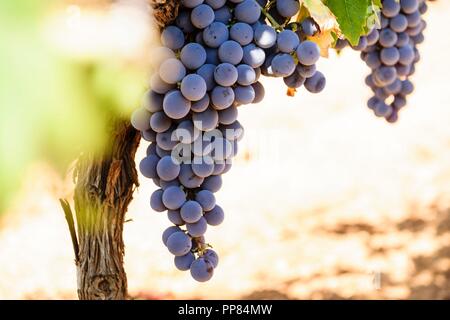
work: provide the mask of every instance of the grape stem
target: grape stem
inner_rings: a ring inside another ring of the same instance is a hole
[[[271,24],[275,29],[281,30],[282,28],[276,21],[269,13],[267,9],[268,8],[263,7],[258,3],[257,3],[260,7],[261,8],[261,12],[267,17]]]

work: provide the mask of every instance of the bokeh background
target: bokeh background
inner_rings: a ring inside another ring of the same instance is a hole
[[[207,240],[220,254],[220,265],[211,281],[205,284],[196,283],[189,275],[174,268],[171,256],[161,242],[161,233],[169,224],[165,215],[153,212],[149,206],[149,197],[155,186],[140,175],[141,183],[129,208],[124,234],[126,249],[125,263],[131,297],[147,299],[196,298],[273,298],[332,299],[351,298],[374,299],[450,299],[450,105],[449,74],[450,37],[442,36],[448,25],[450,2],[439,1],[432,4],[427,15],[426,42],[420,47],[422,59],[413,78],[416,88],[398,124],[390,125],[375,117],[364,105],[370,93],[363,82],[368,70],[356,53],[349,50],[320,61],[319,66],[327,77],[327,89],[317,96],[300,90],[294,98],[288,97],[281,80],[263,79],[267,94],[264,103],[240,107],[239,119],[247,130],[232,170],[224,176],[224,186],[217,196],[219,204],[227,211],[224,225],[208,229]],[[76,299],[76,276],[71,241],[58,198],[72,198],[73,187],[72,174],[73,163],[79,151],[101,146],[105,138],[101,135],[104,115],[125,116],[138,105],[151,71],[151,50],[157,45],[158,37],[148,6],[141,0],[115,1],[1,1],[0,8],[0,174],[0,299]],[[147,144],[143,142],[136,157],[137,162],[144,156]]]

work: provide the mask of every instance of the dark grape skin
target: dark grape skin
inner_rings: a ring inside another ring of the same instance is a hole
[[[325,87],[326,83],[326,80],[324,76],[321,72],[317,71],[311,78],[306,79],[305,83],[305,87],[309,92],[314,93],[318,93],[322,91]]]

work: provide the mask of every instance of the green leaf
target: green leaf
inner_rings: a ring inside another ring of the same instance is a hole
[[[365,34],[365,26],[370,11],[368,9],[372,2],[371,0],[327,0],[326,4],[337,18],[341,31],[349,42],[353,45],[357,45],[361,35]]]

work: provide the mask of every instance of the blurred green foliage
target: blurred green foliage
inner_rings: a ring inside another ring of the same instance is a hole
[[[26,169],[35,161],[47,161],[64,173],[69,163],[75,159],[80,152],[102,147],[108,139],[105,135],[105,128],[110,118],[119,116],[128,117],[129,112],[136,106],[143,89],[144,70],[124,66],[112,58],[107,61],[98,59],[80,61],[62,54],[45,39],[43,30],[48,14],[54,7],[56,1],[46,0],[0,0],[0,175],[0,214],[5,210],[26,177]]]

